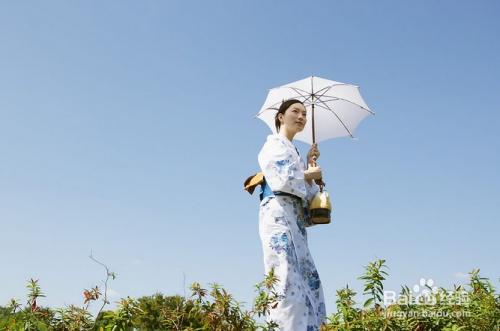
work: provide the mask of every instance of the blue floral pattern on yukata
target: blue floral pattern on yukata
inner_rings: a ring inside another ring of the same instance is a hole
[[[314,182],[312,187],[306,182],[304,177],[305,165],[297,149],[285,136],[277,134],[269,136],[258,157],[260,166],[266,181],[273,192],[283,192],[292,194],[296,197],[279,195],[266,197],[260,204],[259,221],[259,231],[263,246],[265,270],[267,274],[271,269],[275,270],[275,275],[280,281],[277,286],[278,302],[277,308],[271,310],[269,319],[275,321],[279,326],[279,331],[318,331],[326,313],[325,303],[321,281],[308,247],[306,228],[313,226],[308,219],[304,209],[319,190]]]
[[[270,246],[279,254],[284,251],[286,251],[285,252],[290,250],[289,239],[286,233],[284,232],[279,232],[274,235],[271,239]]]

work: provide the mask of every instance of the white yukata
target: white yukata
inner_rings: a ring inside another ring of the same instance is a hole
[[[261,201],[259,217],[259,231],[263,246],[265,270],[266,274],[274,267],[274,275],[280,279],[277,287],[278,299],[277,308],[271,310],[269,318],[278,324],[280,331],[318,331],[326,313],[325,304],[322,286],[319,276],[308,248],[306,227],[313,225],[304,210],[319,190],[313,180],[313,188],[306,182],[304,174],[306,167],[303,160],[298,151],[285,135],[275,134],[269,136],[258,157],[259,164],[269,187],[274,193],[283,192],[292,194],[297,197],[279,195],[266,197]]]

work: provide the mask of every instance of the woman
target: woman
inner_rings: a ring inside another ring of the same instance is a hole
[[[312,161],[320,155],[315,143],[307,154],[308,169],[306,167],[299,152],[292,143],[294,135],[304,129],[306,122],[306,109],[300,101],[292,99],[282,103],[275,118],[277,134],[268,136],[267,141],[259,154],[258,159],[265,181],[259,216],[259,231],[263,246],[265,270],[268,274],[274,267],[274,275],[280,279],[277,287],[278,299],[278,306],[270,311],[270,318],[279,325],[281,331],[307,331],[318,330],[326,313],[322,286],[316,269],[308,248],[306,228],[313,225],[309,220],[308,205],[319,189],[312,179],[319,179],[323,176],[320,167],[312,167]]]

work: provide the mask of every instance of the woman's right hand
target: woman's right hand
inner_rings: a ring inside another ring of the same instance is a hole
[[[310,166],[305,172],[304,170],[305,179],[321,179],[322,177],[322,171],[320,167],[314,167]]]

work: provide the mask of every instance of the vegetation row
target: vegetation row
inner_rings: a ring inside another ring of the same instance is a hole
[[[64,308],[52,309],[38,305],[39,298],[44,297],[38,280],[29,280],[27,301],[22,305],[19,300],[12,299],[6,306],[0,306],[0,331],[50,331],[81,331],[85,330],[100,331],[133,331],[177,330],[250,331],[259,330],[266,331],[279,330],[272,321],[258,322],[279,304],[276,288],[279,282],[271,271],[260,284],[255,285],[256,296],[250,310],[243,309],[242,303],[237,301],[221,285],[213,284],[207,290],[197,283],[190,286],[193,294],[188,299],[181,296],[165,296],[160,293],[135,299],[129,297],[119,300],[114,311],[104,311],[105,305],[109,303],[106,295],[108,280],[116,278],[114,274],[105,265],[107,277],[102,288],[96,287],[84,290],[84,301],[82,306],[71,305]],[[385,260],[376,260],[365,267],[365,273],[358,278],[365,281],[363,294],[369,297],[362,305],[353,300],[357,293],[347,286],[337,291],[336,312],[326,317],[326,321],[319,330],[392,330],[403,331],[416,330],[423,331],[482,330],[490,331],[500,330],[500,297],[487,278],[480,277],[478,269],[470,272],[470,281],[466,288],[455,285],[453,291],[424,285],[424,291],[415,297],[407,286],[402,286],[400,294],[384,291],[383,282],[388,275]],[[101,307],[95,318],[89,311],[90,305],[102,299]]]

